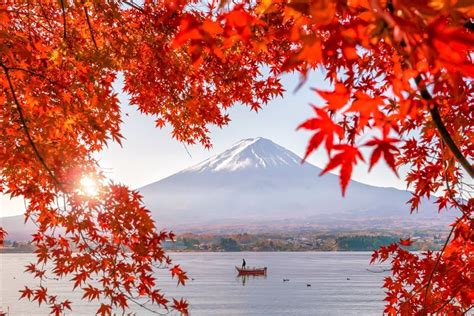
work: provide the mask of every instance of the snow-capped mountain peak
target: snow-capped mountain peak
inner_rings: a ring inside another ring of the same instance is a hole
[[[260,223],[267,228],[272,227],[278,220],[284,227],[292,221],[307,224],[308,220],[317,225],[321,224],[352,229],[356,227],[393,227],[393,224],[412,217],[405,203],[412,195],[408,192],[387,188],[379,188],[351,181],[346,196],[342,197],[338,176],[330,173],[318,178],[321,169],[308,163],[301,164],[301,157],[263,137],[242,140],[234,144],[227,150],[196,165],[140,189],[146,205],[153,213],[158,223],[173,230],[183,229],[183,225],[189,225],[205,231],[209,225],[242,225],[246,227],[255,223]],[[422,204],[417,215],[421,223],[431,224],[442,219],[433,217],[438,213],[432,202]]]
[[[213,172],[224,171],[234,171],[246,169],[255,169],[276,167],[283,166],[295,166],[300,165],[301,158],[284,148],[265,138],[259,137],[257,138],[244,139],[234,144],[231,148],[200,163],[185,170],[185,172],[200,172],[209,171]]]

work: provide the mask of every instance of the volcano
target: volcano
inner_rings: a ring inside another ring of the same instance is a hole
[[[417,213],[410,215],[409,207],[406,203],[411,197],[411,192],[392,188],[377,187],[351,181],[347,190],[346,196],[342,198],[338,175],[331,174],[319,175],[322,169],[308,163],[302,163],[302,159],[292,152],[267,139],[259,137],[239,141],[227,150],[206,160],[159,181],[150,184],[139,189],[144,198],[145,204],[151,211],[159,226],[176,230],[192,227],[204,229],[223,225],[227,227],[235,225],[241,227],[258,225],[269,228],[288,225],[299,225],[332,228],[392,228],[394,224],[404,228],[407,224],[431,227],[435,222],[443,226],[453,217],[448,214],[438,215],[436,206],[429,201],[424,201]]]

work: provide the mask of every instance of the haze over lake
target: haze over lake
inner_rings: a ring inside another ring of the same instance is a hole
[[[383,279],[390,272],[381,272],[386,266],[369,266],[371,252],[266,252],[235,252],[233,253],[172,253],[172,258],[188,272],[190,279],[185,287],[176,287],[176,281],[165,275],[158,279],[159,285],[168,296],[188,298],[191,315],[356,315],[381,315],[383,308],[384,289],[382,289]],[[0,306],[5,310],[9,307],[11,315],[44,315],[48,313],[47,309],[24,300],[18,301],[19,291],[25,284],[34,284],[30,275],[23,273],[24,265],[36,258],[31,254],[0,254],[1,277],[0,296]],[[66,281],[48,281],[47,287],[63,298],[68,298],[73,301],[73,311],[66,315],[94,315],[98,305],[80,301],[81,292],[72,293],[72,285]],[[234,265],[240,265],[242,258],[246,259],[248,266],[268,266],[268,277],[257,277],[244,280],[237,277]],[[132,305],[132,310],[139,315],[153,315],[152,313]],[[289,278],[288,282],[282,281]]]

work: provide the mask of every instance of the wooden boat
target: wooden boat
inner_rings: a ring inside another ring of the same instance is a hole
[[[240,276],[247,275],[266,275],[267,271],[267,267],[259,268],[247,268],[243,269],[236,266],[237,267],[235,267],[238,272],[239,277]]]

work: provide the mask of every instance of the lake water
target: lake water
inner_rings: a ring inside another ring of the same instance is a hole
[[[159,277],[159,286],[170,296],[188,298],[191,315],[286,315],[382,315],[384,291],[381,287],[384,279],[390,272],[374,273],[366,269],[380,271],[387,267],[369,266],[371,252],[274,252],[270,253],[254,252],[240,252],[238,253],[173,253],[172,258],[183,267],[194,280],[190,280],[185,287],[176,287],[176,281],[167,276]],[[24,300],[18,301],[19,291],[24,285],[32,284],[32,278],[22,272],[26,264],[35,258],[30,254],[0,254],[1,279],[0,290],[0,307],[5,310],[9,307],[10,315],[47,315],[49,310]],[[81,292],[72,292],[72,286],[66,281],[55,282],[49,281],[48,288],[55,291],[62,298],[66,297],[73,301],[73,311],[67,315],[94,315],[98,305],[80,301]],[[245,280],[237,277],[234,266],[241,264],[242,258],[246,258],[247,266],[268,266],[267,277],[256,277]],[[154,315],[139,307],[133,309],[137,315]],[[289,282],[282,281],[289,278]]]

